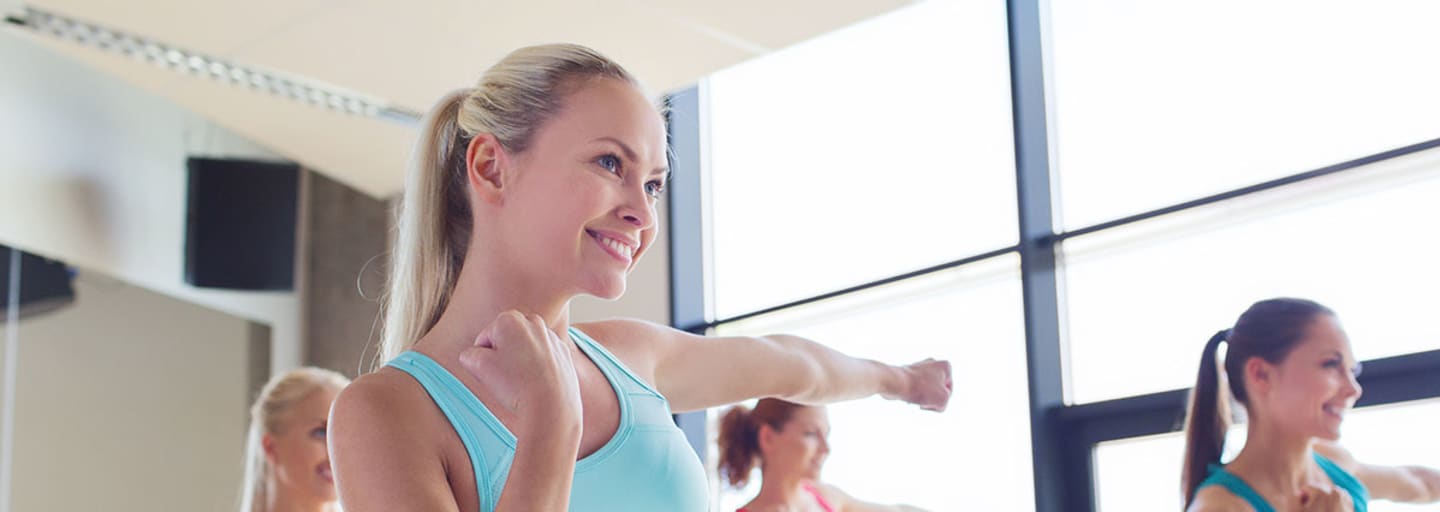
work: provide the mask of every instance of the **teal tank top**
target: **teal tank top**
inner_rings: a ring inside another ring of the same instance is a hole
[[[1244,500],[1254,508],[1255,512],[1275,512],[1274,508],[1269,505],[1258,493],[1239,477],[1229,472],[1219,465],[1210,465],[1208,477],[1197,487],[1197,491],[1211,485],[1218,485]],[[1334,484],[1347,492],[1351,497],[1354,512],[1367,512],[1368,492],[1362,483],[1352,475],[1328,459],[1316,453],[1314,459]]]
[[[569,329],[570,338],[600,370],[615,391],[619,403],[620,419],[616,434],[596,452],[576,462],[569,511],[687,512],[708,510],[708,490],[705,470],[681,430],[675,425],[667,399],[631,372],[603,347],[576,328]],[[409,374],[421,384],[452,425],[468,453],[476,480],[481,512],[494,512],[515,453],[516,438],[459,379],[429,357],[414,351],[406,351],[387,364]]]

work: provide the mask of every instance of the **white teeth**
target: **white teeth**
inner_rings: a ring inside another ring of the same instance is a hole
[[[635,250],[629,246],[612,238],[605,237],[602,235],[596,235],[601,242],[616,252],[633,258]]]

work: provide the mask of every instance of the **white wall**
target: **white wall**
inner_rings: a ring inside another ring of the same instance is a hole
[[[75,283],[77,301],[65,309],[20,321],[12,511],[189,511],[234,509],[241,473],[247,408],[249,321],[81,271]]]
[[[278,156],[220,128],[193,113],[62,56],[15,31],[0,31],[0,69],[6,70],[0,85],[0,220],[0,242],[133,283],[152,290],[270,325],[273,333],[273,367],[286,368],[299,365],[302,352],[297,299],[293,293],[232,292],[196,289],[182,282],[185,211],[185,160],[188,155],[228,156],[278,160]],[[176,74],[176,80],[196,79]]]

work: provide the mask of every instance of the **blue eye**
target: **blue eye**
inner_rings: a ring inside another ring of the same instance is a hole
[[[648,195],[652,197],[659,197],[665,191],[665,182],[661,180],[655,180],[646,183],[645,190]]]
[[[310,431],[310,437],[317,439],[325,439],[327,435],[327,429],[324,427],[318,427]]]
[[[615,154],[606,154],[596,158],[596,163],[605,169],[613,173],[618,173],[621,167],[621,160]]]

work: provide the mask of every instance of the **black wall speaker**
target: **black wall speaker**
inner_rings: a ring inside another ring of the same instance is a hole
[[[277,163],[246,160],[198,158],[192,157],[187,160],[188,180],[184,276],[186,282],[194,286],[240,290],[293,290],[299,177],[299,167],[292,163]]]
[[[18,302],[20,319],[26,318],[52,311],[73,303],[75,298],[72,282],[74,273],[66,264],[22,251],[15,251],[8,247],[0,244],[0,324],[6,321],[10,305],[11,269],[13,255],[19,253],[20,260],[19,298]]]

